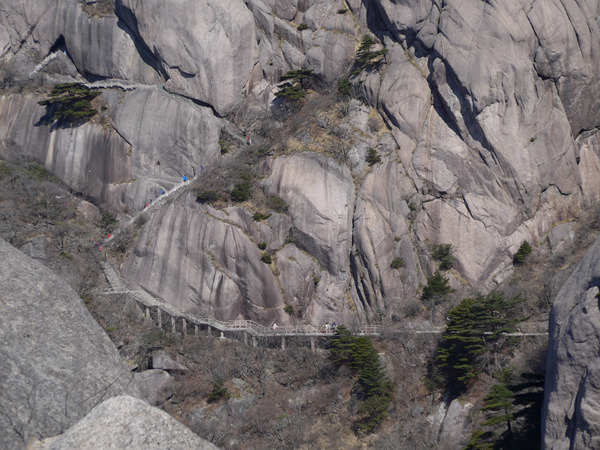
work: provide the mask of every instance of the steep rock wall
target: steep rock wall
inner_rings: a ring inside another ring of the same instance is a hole
[[[103,93],[110,107],[100,123],[94,122],[71,128],[55,127],[44,122],[45,109],[37,104],[39,97],[32,95],[16,95],[0,97],[0,142],[6,155],[32,157],[72,187],[120,210],[124,207],[131,212],[142,209],[147,201],[160,194],[161,190],[180,182],[182,173],[190,176],[201,171],[201,166],[209,166],[219,154],[218,138],[221,126],[209,108],[201,107],[160,90],[149,88],[123,93],[117,90]]]
[[[600,310],[599,306],[600,286],[600,238],[594,244],[558,294],[550,315],[549,330],[550,338],[548,348],[544,405],[542,413],[543,441],[545,448],[559,449],[570,448],[597,448],[600,444],[600,419],[598,415],[598,400],[600,396],[598,343],[600,339]]]
[[[2,344],[0,351],[0,445],[4,448],[23,448],[32,439],[55,436],[82,418],[95,406],[108,398],[121,394],[137,395],[130,370],[123,362],[113,344],[91,315],[81,300],[67,284],[41,264],[31,259],[4,241],[0,239],[0,287],[2,291],[0,306],[0,337]]]

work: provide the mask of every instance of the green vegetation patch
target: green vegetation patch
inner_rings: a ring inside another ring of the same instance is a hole
[[[440,262],[439,269],[443,271],[451,269],[453,265],[454,259],[452,256],[453,249],[452,248],[452,244],[440,244],[433,246],[432,256],[434,260]]]
[[[308,92],[308,85],[313,73],[313,69],[299,69],[290,71],[285,74],[280,78],[280,82],[286,81],[279,86],[279,90],[274,94],[278,98],[282,98],[294,102],[296,102],[304,98]]]
[[[282,198],[278,196],[275,196],[268,199],[267,202],[268,207],[279,213],[287,213],[288,209],[288,205]]]
[[[353,393],[359,400],[358,412],[359,417],[355,424],[355,430],[360,433],[368,434],[374,432],[386,418],[389,407],[393,398],[393,384],[387,376],[377,351],[368,337],[364,336],[354,336],[345,326],[339,326],[330,341],[330,356],[335,365],[346,364],[358,374],[358,380]]]
[[[405,264],[403,258],[399,257],[395,257],[392,261],[390,267],[393,269],[399,270],[400,268],[404,267]]]
[[[516,325],[526,319],[517,316],[516,307],[524,301],[520,296],[516,296],[511,299],[505,299],[503,291],[492,291],[486,296],[481,295],[463,300],[449,312],[449,320],[438,347],[436,354],[436,359],[447,388],[456,394],[462,393],[475,378],[484,370],[489,370],[489,362],[494,359],[502,347],[514,343],[503,334],[513,332]]]
[[[375,164],[380,162],[381,158],[376,150],[370,147],[366,156],[366,161],[369,166],[373,166]]]
[[[212,190],[208,190],[206,191],[202,191],[198,193],[197,198],[197,202],[204,204],[205,203],[213,203],[217,201],[219,197],[217,192]]]
[[[100,95],[100,91],[93,91],[80,83],[56,84],[49,94],[49,98],[37,103],[47,108],[47,116],[49,116],[49,122],[54,122],[60,126],[75,126],[87,121],[98,112],[91,103],[93,99]]]
[[[532,248],[529,242],[525,240],[524,240],[520,246],[516,254],[515,254],[513,258],[513,262],[516,264],[521,264],[525,262],[525,261],[531,253],[532,252]]]

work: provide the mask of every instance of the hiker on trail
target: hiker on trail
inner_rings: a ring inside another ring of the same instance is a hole
[[[246,136],[247,141],[247,145],[251,145],[251,139],[249,135]]]
[[[201,172],[203,172],[203,166],[201,166]]]
[[[335,332],[336,328],[336,324],[334,321],[331,325],[331,328],[332,332]]]
[[[145,204],[146,209],[147,208],[149,207],[149,206],[147,202]]]
[[[161,190],[161,195],[164,195],[165,193],[164,189]]]
[[[326,333],[329,333],[330,331],[330,324],[327,322],[325,326]]]
[[[183,182],[187,182],[187,180],[188,180],[186,175],[181,176],[183,177]]]
[[[276,332],[277,332],[277,329],[278,327],[276,323],[274,323],[273,326],[273,331]]]

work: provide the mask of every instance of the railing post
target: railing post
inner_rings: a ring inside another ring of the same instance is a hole
[[[148,306],[147,308],[146,306],[145,311],[146,318],[150,318],[150,311]]]
[[[225,338],[224,333],[222,330],[220,333],[220,339],[224,339]]]
[[[315,339],[316,338],[312,337],[310,338],[311,346],[311,351],[316,352]]]
[[[248,343],[247,332],[245,331],[243,331],[243,341],[246,346]]]
[[[281,349],[284,350],[285,350],[286,343],[285,340],[285,336],[282,336],[281,345]]]
[[[157,308],[157,313],[158,327],[161,328],[162,328],[162,312],[160,308],[158,306]]]
[[[185,318],[182,318],[183,333],[181,334],[186,335],[187,333],[187,323]]]
[[[196,323],[194,326],[194,334],[197,335],[198,333],[198,326]]]
[[[175,333],[176,331],[176,324],[175,317],[171,316],[171,328],[172,333]]]
[[[211,337],[211,326],[207,324],[207,336],[210,337]]]
[[[252,338],[253,347],[257,347],[257,343],[256,336],[253,335]]]

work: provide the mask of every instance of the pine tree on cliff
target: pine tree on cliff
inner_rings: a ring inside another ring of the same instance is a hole
[[[519,296],[506,300],[502,291],[492,291],[486,296],[479,295],[475,298],[465,299],[450,311],[448,322],[437,351],[437,360],[449,388],[459,393],[465,389],[471,380],[475,379],[485,368],[489,373],[492,369],[492,357],[496,358],[498,351],[511,340],[503,334],[514,331],[514,326],[525,319],[517,317],[514,311],[515,307],[523,301]]]

